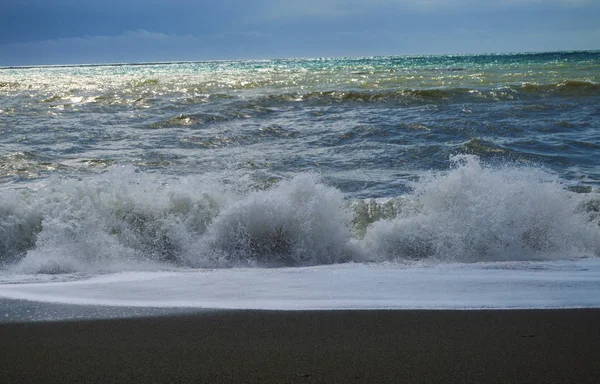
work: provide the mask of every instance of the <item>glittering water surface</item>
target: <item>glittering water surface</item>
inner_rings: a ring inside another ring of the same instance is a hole
[[[1,176],[6,182],[56,173],[69,174],[105,168],[113,164],[133,164],[143,169],[178,174],[214,171],[244,170],[258,178],[280,177],[315,169],[344,191],[362,197],[396,195],[403,183],[423,170],[447,169],[449,154],[464,153],[547,166],[575,184],[598,185],[598,138],[600,52],[566,53],[463,56],[385,57],[345,59],[282,60],[9,69],[0,70],[0,91],[2,147]]]

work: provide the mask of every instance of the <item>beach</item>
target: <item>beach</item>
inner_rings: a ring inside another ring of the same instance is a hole
[[[453,55],[379,56],[105,64],[0,68],[0,383],[247,383],[600,383],[600,50]]]
[[[77,321],[8,323],[0,325],[0,337],[3,346],[0,361],[0,380],[7,383],[53,382],[170,382],[220,383],[237,382],[278,383],[417,383],[421,382],[594,383],[600,379],[600,343],[600,309],[565,309],[561,310],[401,311],[372,310],[354,311],[213,311],[184,315]]]

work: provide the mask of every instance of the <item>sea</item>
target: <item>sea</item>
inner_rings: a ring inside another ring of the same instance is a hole
[[[600,51],[463,55],[399,56],[219,61],[0,68],[0,321],[63,319],[72,316],[96,317],[158,311],[224,309],[308,310],[317,309],[480,309],[600,307]]]

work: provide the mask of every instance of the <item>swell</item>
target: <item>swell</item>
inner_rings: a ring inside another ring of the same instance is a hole
[[[537,84],[529,83],[489,88],[450,88],[416,89],[407,88],[401,89],[391,89],[379,91],[347,90],[339,90],[317,91],[304,93],[296,92],[272,95],[261,98],[266,103],[295,102],[303,102],[317,104],[325,104],[351,102],[370,103],[396,103],[405,104],[426,102],[431,103],[474,102],[486,102],[517,100],[525,100],[552,97],[591,97],[600,96],[600,84],[581,81],[563,81],[558,83],[548,84]]]
[[[198,176],[166,181],[160,175],[140,172],[132,167],[117,166],[105,173],[80,180],[54,179],[42,188],[34,190],[4,190],[0,210],[0,261],[6,269],[20,273],[56,273],[80,271],[104,271],[146,268],[150,264],[197,267],[258,266],[299,266],[361,261],[393,261],[422,260],[462,262],[551,259],[598,255],[600,251],[600,196],[596,193],[573,193],[554,176],[539,169],[487,165],[474,155],[459,155],[452,158],[452,168],[446,172],[425,174],[414,185],[410,194],[375,200],[347,200],[339,190],[325,184],[315,174],[306,174],[256,189],[250,180],[224,183]]]
[[[502,77],[482,83],[466,79],[460,80],[443,77],[432,82],[425,81],[415,82],[404,75],[391,75],[386,79],[371,78],[366,73],[363,83],[357,85],[353,80],[354,73],[348,72],[338,76],[326,75],[318,83],[310,76],[286,78],[281,75],[266,75],[259,79],[241,77],[233,82],[223,74],[215,73],[216,80],[197,79],[193,84],[183,82],[180,77],[137,78],[121,83],[113,83],[98,77],[93,85],[75,82],[68,77],[64,83],[45,83],[41,80],[25,86],[15,82],[0,82],[0,92],[27,89],[23,94],[28,103],[33,89],[41,108],[54,108],[58,106],[75,106],[101,110],[106,107],[128,106],[138,108],[161,105],[165,102],[181,105],[196,105],[208,103],[223,103],[228,101],[246,104],[273,105],[298,102],[316,105],[342,103],[391,103],[405,105],[439,103],[468,103],[522,100],[534,100],[557,97],[600,97],[600,86],[597,82],[568,79],[549,83],[538,83],[529,78],[505,83]],[[322,83],[333,84],[330,89],[322,89]],[[171,125],[178,125],[178,121],[171,121]],[[296,91],[301,88],[308,91]]]
[[[583,81],[566,80],[561,82],[553,84],[533,84],[529,83],[522,86],[523,93],[529,93],[535,95],[549,95],[572,96],[600,96],[600,84],[596,83]]]

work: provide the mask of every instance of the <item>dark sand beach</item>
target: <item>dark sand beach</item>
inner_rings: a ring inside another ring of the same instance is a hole
[[[0,324],[0,381],[4,383],[114,382],[149,383],[230,383],[243,382],[266,383],[411,383],[428,382],[547,383],[600,383],[600,309],[573,310],[422,311],[221,311],[183,315],[83,321],[35,322]]]

